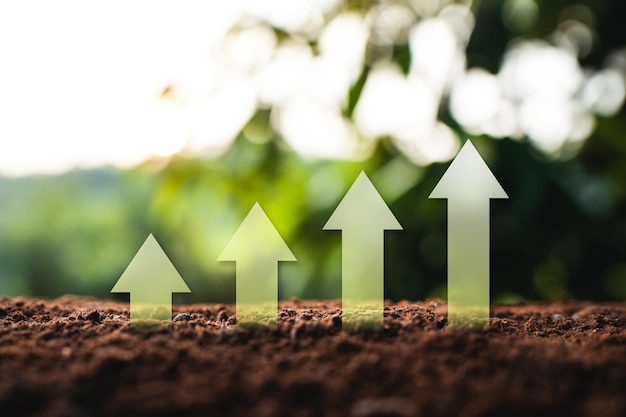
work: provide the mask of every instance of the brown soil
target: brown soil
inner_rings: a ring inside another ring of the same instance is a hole
[[[349,333],[341,330],[340,304],[290,301],[281,305],[278,332],[250,332],[235,330],[233,305],[194,305],[175,308],[173,330],[147,333],[130,330],[127,305],[72,297],[52,301],[0,298],[0,413],[4,416],[30,415],[43,416],[289,416],[381,417],[386,416],[626,416],[626,305],[581,303],[537,304],[493,307],[490,329],[486,332],[463,332],[446,327],[446,306],[436,302],[387,304],[385,331],[370,333]]]

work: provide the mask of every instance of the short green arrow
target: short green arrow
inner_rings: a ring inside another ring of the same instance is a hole
[[[236,313],[238,325],[249,328],[264,327],[275,327],[278,310],[278,261],[296,261],[296,259],[258,203],[256,203],[250,211],[219,257],[218,261],[236,261]]]
[[[172,293],[190,293],[190,290],[152,234],[150,234],[132,260],[111,291],[113,293],[130,293],[130,314],[131,328],[141,328],[164,325],[170,326],[172,318]]]
[[[342,326],[347,329],[382,329],[384,318],[384,230],[402,230],[401,226],[365,173],[361,172],[324,227],[323,230],[342,230]]]
[[[448,324],[455,327],[469,327],[483,329],[488,328],[490,303],[489,286],[489,221],[490,199],[505,199],[509,197],[501,186],[469,139],[464,145],[428,198],[448,198]]]

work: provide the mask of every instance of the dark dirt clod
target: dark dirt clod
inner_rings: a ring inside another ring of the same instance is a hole
[[[225,310],[221,310],[217,315],[217,321],[222,322],[224,322],[228,320],[229,319],[229,315],[228,314]]]
[[[26,316],[20,311],[16,311],[11,317],[14,322],[20,322],[26,320]]]
[[[91,311],[85,315],[85,319],[96,323],[100,323],[101,321],[101,317],[100,313],[96,310],[93,310]]]
[[[184,321],[188,321],[193,319],[195,317],[191,314],[187,313],[178,313],[173,319],[173,321],[177,322]]]
[[[53,301],[0,298],[0,414],[58,417],[70,415],[109,416],[263,416],[331,417],[480,416],[585,416],[620,417],[626,414],[626,304],[593,304],[583,302],[494,306],[488,332],[469,332],[447,327],[445,303],[438,302],[385,304],[385,330],[378,332],[347,332],[341,329],[340,303],[296,300],[280,303],[277,329],[247,330],[235,327],[235,306],[213,305],[175,306],[173,327],[156,332],[135,332],[129,325],[128,305],[67,296]]]

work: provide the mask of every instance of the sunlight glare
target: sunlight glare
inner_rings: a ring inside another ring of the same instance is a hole
[[[271,60],[266,67],[262,69],[256,78],[258,85],[258,93],[261,104],[267,107],[276,104],[280,103],[289,97],[299,84],[302,74],[309,68],[313,55],[310,47],[306,44],[293,41],[286,41],[277,48]]]
[[[608,68],[599,71],[589,78],[584,87],[582,94],[582,99],[585,106],[595,113],[601,116],[608,117],[613,115],[622,108],[626,94],[626,83],[625,76],[618,71],[612,68]]]
[[[330,61],[335,71],[346,73],[347,77],[348,87],[357,79],[361,71],[364,59],[365,50],[369,35],[369,30],[362,17],[355,13],[344,13],[339,15],[329,22],[320,36],[318,43],[318,47],[321,57],[326,60]]]
[[[425,79],[434,89],[438,94],[443,94],[452,80],[462,72],[465,64],[465,56],[458,46],[458,41],[453,30],[445,20],[438,18],[431,18],[422,21],[413,28],[409,35],[409,43],[411,55],[411,61],[410,74]]]
[[[483,126],[495,117],[501,104],[502,98],[501,88],[496,77],[485,70],[478,68],[472,68],[464,76],[459,78],[453,86],[450,98],[450,109],[454,118],[466,128],[477,132],[481,131]]]
[[[457,136],[453,130],[445,124],[441,122],[436,122],[429,131],[411,138],[406,138],[394,141],[401,151],[412,161],[418,165],[425,166],[437,162],[446,162],[452,159],[457,153],[460,148],[460,142]]]
[[[400,43],[405,41],[409,31],[416,19],[415,15],[407,6],[400,4],[395,4],[383,3],[372,8],[367,15],[367,20],[371,29],[371,39],[374,44],[385,46]]]
[[[504,61],[500,74],[511,95],[518,98],[524,98],[528,96],[554,98],[565,98],[573,96],[581,86],[583,79],[582,71],[575,56],[569,52],[540,41],[528,41],[515,46],[505,54]]]
[[[437,99],[430,87],[426,82],[416,77],[407,79],[395,64],[387,63],[379,63],[370,72],[354,112],[355,123],[360,132],[367,137],[372,138],[387,136],[416,136],[415,130],[422,132],[428,131],[436,119],[437,105]]]
[[[567,139],[573,127],[574,121],[573,104],[570,100],[538,98],[533,97],[524,101],[520,109],[520,126],[537,148],[548,154],[557,154]]]
[[[145,121],[146,129],[144,142],[149,146],[149,150],[152,155],[163,157],[172,155],[180,151],[185,145],[189,137],[189,121],[185,112],[183,112],[179,106],[166,100],[164,100],[154,105]]]
[[[3,90],[0,96],[0,173],[10,175],[25,175],[35,173],[55,173],[78,167],[87,168],[105,164],[131,166],[153,155],[169,155],[179,150],[188,138],[189,119],[177,104],[159,102],[160,93],[169,85],[181,85],[182,96],[208,91],[214,81],[205,61],[197,57],[204,57],[211,46],[217,44],[237,18],[234,6],[190,0],[173,9],[168,1],[143,1],[129,2],[114,0],[104,3],[88,3],[77,0],[64,0],[54,3],[41,0],[30,0],[21,2],[0,2],[0,54],[3,58],[0,73]],[[206,83],[197,83],[204,73]]]
[[[282,135],[287,143],[297,152],[305,157],[322,158],[338,158],[351,159],[359,156],[357,137],[353,125],[343,118],[339,111],[328,108],[304,97],[295,97],[284,104],[273,114],[273,124]]]
[[[253,27],[233,32],[226,37],[222,46],[223,53],[219,57],[219,64],[224,72],[230,73],[235,72],[244,75],[249,76],[257,72],[268,63],[274,51],[277,41],[276,35],[273,30],[266,26],[255,26]]]
[[[535,147],[548,155],[559,156],[566,145],[584,140],[591,132],[593,118],[582,106],[579,92],[584,84],[584,76],[575,54],[571,51],[554,46],[542,41],[524,41],[513,45],[505,55],[503,64],[498,76],[502,86],[505,98],[518,108],[517,115],[519,127]]]
[[[250,80],[236,79],[222,82],[218,90],[211,96],[203,100],[199,100],[191,104],[189,110],[191,121],[191,136],[187,149],[196,152],[201,152],[209,156],[218,156],[226,151],[241,130],[254,114],[257,104],[256,94],[254,86]]]
[[[311,0],[301,0],[297,1],[289,0],[242,0],[242,7],[246,15],[253,17],[285,31],[313,35],[320,30],[324,22],[323,15],[326,10],[334,5],[327,1]]]

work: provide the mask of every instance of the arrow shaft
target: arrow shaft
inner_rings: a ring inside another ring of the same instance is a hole
[[[384,310],[384,230],[344,230],[342,237],[342,321],[345,328],[363,328],[379,329],[383,328]]]
[[[488,327],[489,313],[489,199],[479,201],[471,200],[452,200],[448,201],[448,316],[449,324],[453,326],[458,325],[464,326],[468,324],[483,328]],[[467,323],[470,318],[472,323]]]
[[[171,324],[172,312],[172,294],[169,292],[161,294],[134,292],[130,294],[130,310],[131,326],[136,325],[142,326],[142,322],[149,321],[162,321]]]
[[[256,326],[260,325],[272,327],[276,325],[278,306],[278,260],[271,261],[260,259],[244,260],[236,262],[236,314],[238,324],[244,326]]]

